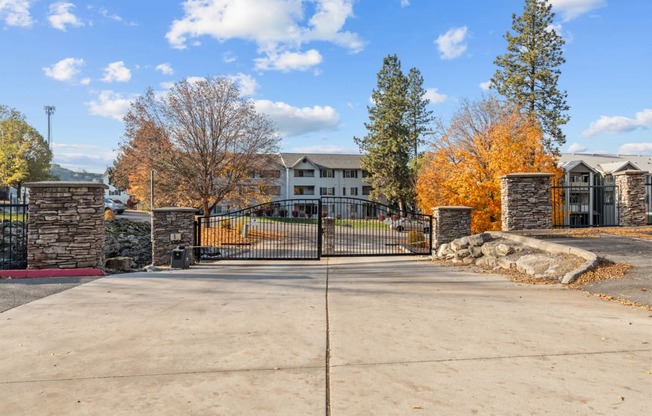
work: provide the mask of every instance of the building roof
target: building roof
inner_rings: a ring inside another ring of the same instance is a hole
[[[642,155],[640,156],[630,155],[594,154],[574,153],[561,153],[559,161],[561,167],[572,161],[582,161],[590,167],[606,174],[610,174],[616,172],[627,164],[628,162],[642,170],[652,174],[652,155]]]
[[[571,171],[578,166],[582,165],[594,173],[597,173],[597,170],[595,169],[587,163],[582,160],[571,160],[564,162],[563,163],[560,159],[559,165],[565,172]]]
[[[280,153],[281,160],[286,168],[292,168],[303,161],[304,158],[321,168],[332,169],[361,169],[360,158],[361,160],[362,155],[345,154],[331,154],[309,153]]]

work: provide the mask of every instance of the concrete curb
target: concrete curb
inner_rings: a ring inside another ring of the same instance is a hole
[[[513,234],[504,232],[488,232],[494,238],[503,238],[517,242],[553,254],[568,254],[580,257],[586,260],[584,264],[578,268],[565,274],[561,282],[563,284],[568,284],[572,283],[582,274],[596,267],[598,263],[598,257],[596,254],[586,250],[550,242],[543,241],[538,239]]]

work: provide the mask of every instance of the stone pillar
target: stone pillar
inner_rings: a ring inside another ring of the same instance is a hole
[[[104,238],[105,234],[104,217],[104,198],[106,185],[93,182],[35,182],[25,184],[30,190],[29,196],[28,235],[28,269],[101,268],[104,264]]]
[[[190,259],[190,264],[194,263],[194,252],[190,247],[194,245],[195,215],[196,209],[192,208],[159,208],[152,211],[152,264],[155,266],[170,266],[172,250],[178,246],[184,246],[188,249],[187,254]]]
[[[432,232],[433,238],[433,248],[442,244],[451,242],[455,239],[470,235],[471,233],[471,214],[472,208],[463,206],[444,206],[434,208],[433,217],[433,228]]]
[[[515,173],[500,177],[501,183],[501,217],[502,231],[552,229],[552,206],[551,179],[555,174],[543,173]]]
[[[619,226],[634,227],[647,225],[647,206],[645,198],[646,192],[646,176],[649,172],[632,170],[628,170],[622,172],[614,173],[615,181],[618,191]]]
[[[327,217],[329,218],[322,218],[323,235],[322,248],[322,254],[334,254],[335,250],[335,218]]]

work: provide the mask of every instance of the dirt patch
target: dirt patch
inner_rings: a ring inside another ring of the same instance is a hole
[[[624,237],[637,238],[648,240],[652,240],[652,226],[644,226],[642,227],[611,227],[589,228],[561,229],[549,230],[541,231],[521,232],[517,234],[531,237],[544,239],[546,238],[562,236],[578,238],[599,238],[600,234],[605,234]]]

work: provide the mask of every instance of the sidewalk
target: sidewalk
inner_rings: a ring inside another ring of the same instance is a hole
[[[342,258],[311,262],[225,262],[178,271],[107,276],[0,314],[0,383],[4,392],[0,407],[1,415],[147,415],[325,415],[328,406],[332,415],[461,414],[645,414],[652,405],[652,328],[649,312],[612,303],[559,287],[518,285],[496,275],[468,273],[409,258]],[[330,341],[329,365],[327,369],[327,336]]]

